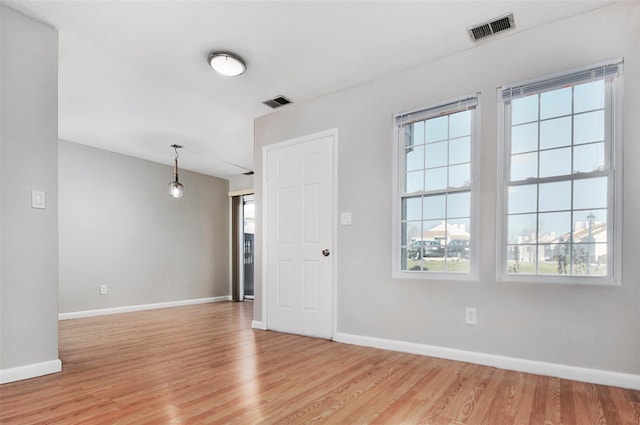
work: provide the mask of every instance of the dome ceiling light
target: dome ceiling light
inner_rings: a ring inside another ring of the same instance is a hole
[[[246,66],[243,60],[239,56],[226,52],[215,52],[209,55],[208,60],[209,66],[218,73],[225,76],[238,76],[243,74],[246,70]]]

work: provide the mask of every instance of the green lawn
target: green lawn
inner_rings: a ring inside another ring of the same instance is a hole
[[[558,265],[557,261],[548,261],[539,263],[538,274],[543,275],[554,275],[558,274]],[[512,274],[536,274],[536,267],[535,263],[523,262],[519,262],[519,271]],[[607,275],[607,268],[606,264],[602,265],[597,265],[593,264],[590,269],[590,275],[603,276]],[[587,275],[586,270],[577,268],[575,269],[573,275]],[[513,267],[514,263],[513,261],[509,261],[509,268]],[[569,272],[569,264],[567,264],[567,275]]]
[[[406,271],[418,270],[422,269],[435,272],[470,272],[470,263],[467,259],[439,258],[426,258],[424,259],[407,259],[407,264]],[[539,267],[538,274],[543,275],[554,275],[558,274],[558,265],[557,261],[549,261],[547,262],[540,262]],[[536,263],[520,262],[518,272],[509,271],[512,274],[536,274]],[[603,276],[607,275],[607,269],[606,264],[596,265],[591,265],[590,275]],[[586,270],[582,270],[576,269],[573,274],[576,275],[587,275]],[[513,267],[514,262],[509,260],[509,267]]]
[[[446,271],[451,272],[470,272],[470,262],[466,259],[459,259],[447,258],[446,263],[443,258],[426,258],[421,260],[409,259],[407,261],[407,270],[420,270],[420,266],[429,271],[440,272],[444,272],[446,267]]]

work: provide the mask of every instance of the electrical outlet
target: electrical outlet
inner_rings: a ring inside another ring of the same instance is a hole
[[[467,307],[465,310],[465,323],[469,325],[476,325],[477,323],[477,312],[476,308]]]
[[[107,285],[100,285],[100,295],[104,295],[108,293]]]

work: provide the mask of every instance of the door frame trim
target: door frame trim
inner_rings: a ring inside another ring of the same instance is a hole
[[[262,182],[261,223],[261,254],[262,268],[261,272],[262,324],[264,329],[269,329],[268,293],[267,278],[268,265],[267,258],[267,234],[266,225],[268,221],[267,212],[268,197],[267,192],[268,158],[268,152],[327,137],[332,137],[333,184],[331,189],[332,193],[332,214],[331,221],[332,243],[331,251],[332,271],[331,282],[332,292],[331,309],[332,331],[331,340],[335,339],[337,332],[337,302],[338,298],[337,287],[338,246],[337,241],[338,185],[338,128],[330,129],[267,145],[262,148]]]

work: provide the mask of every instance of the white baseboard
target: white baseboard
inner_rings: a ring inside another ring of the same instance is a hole
[[[555,377],[597,384],[640,390],[640,375],[577,367],[496,355],[414,343],[342,333],[338,333],[333,337],[336,342],[351,344],[422,355],[488,366],[515,371]]]
[[[58,359],[49,361],[31,364],[7,369],[0,369],[0,384],[23,380],[59,372],[62,370],[62,362]]]
[[[59,320],[64,320],[96,316],[116,314],[122,313],[156,309],[191,305],[215,302],[231,301],[231,296],[220,296],[218,297],[213,297],[185,300],[173,301],[149,304],[118,307],[109,308],[65,313],[61,313],[57,316]]]
[[[251,324],[251,327],[252,329],[267,330],[266,323],[262,321],[259,321],[253,320]]]

